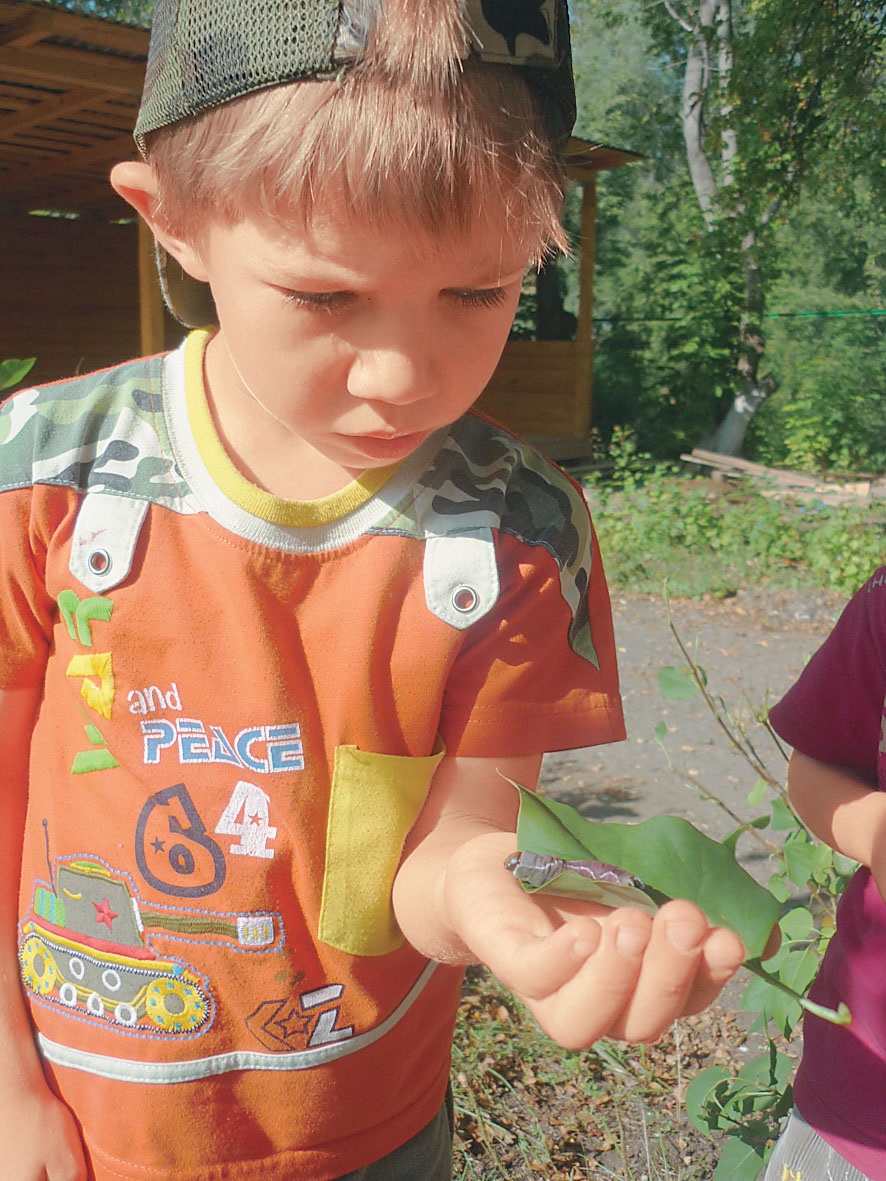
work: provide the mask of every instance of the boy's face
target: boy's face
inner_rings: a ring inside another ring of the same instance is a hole
[[[413,452],[436,429],[452,422],[473,404],[493,373],[512,323],[528,258],[505,241],[503,213],[500,220],[487,219],[462,236],[439,239],[402,234],[342,217],[315,216],[309,228],[268,220],[210,224],[195,255],[195,274],[211,283],[221,327],[207,349],[206,372],[211,402],[224,438],[245,470],[278,494],[299,498],[327,494],[365,470],[397,462]],[[290,470],[317,478],[312,485],[284,488],[286,480],[262,478],[262,447]]]

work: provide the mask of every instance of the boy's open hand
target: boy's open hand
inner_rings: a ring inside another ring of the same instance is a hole
[[[605,1035],[641,1042],[659,1039],[677,1017],[697,1012],[711,1003],[745,959],[742,941],[730,930],[710,927],[703,913],[692,902],[669,901],[653,916],[634,908],[611,909],[589,901],[525,892],[503,863],[516,851],[517,792],[502,776],[524,783],[536,782],[540,757],[527,756],[510,760],[446,758],[440,764],[424,808],[408,840],[392,894],[396,916],[406,937],[429,958],[458,963],[482,962],[525,1003],[548,1035],[568,1049],[584,1048]]]
[[[641,1042],[658,1039],[678,1016],[699,1011],[712,1002],[743,961],[744,949],[736,934],[722,928],[711,929],[701,911],[689,902],[671,901],[653,917],[631,907],[614,910],[592,903],[543,895],[527,895],[503,865],[514,848],[513,834],[489,832],[466,843],[453,853],[446,875],[446,904],[455,930],[468,949],[526,1004],[547,1034],[568,1049],[584,1048],[605,1035]]]

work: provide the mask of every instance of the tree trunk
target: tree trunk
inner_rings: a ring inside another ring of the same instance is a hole
[[[765,289],[759,264],[756,232],[750,231],[742,242],[745,280],[744,310],[741,318],[738,372],[741,384],[726,415],[713,434],[705,443],[706,449],[726,455],[740,456],[750,421],[763,403],[778,386],[773,374],[759,375],[765,352],[765,339],[762,328],[762,323],[765,306]]]
[[[716,0],[701,0],[694,26],[685,26],[692,34],[684,77],[681,115],[688,167],[699,205],[708,229],[713,231],[717,222],[718,185],[704,146],[704,113],[707,94],[711,79],[709,36],[714,25],[717,6]]]
[[[730,0],[700,0],[692,23],[680,20],[691,37],[685,72],[681,115],[688,166],[696,196],[708,230],[713,232],[727,222],[736,223],[741,211],[731,190],[738,140],[730,118],[734,112],[726,97],[733,65],[733,32]],[[745,277],[745,304],[741,322],[738,372],[741,385],[725,418],[703,444],[706,449],[739,456],[750,420],[775,387],[771,377],[757,379],[765,347],[762,329],[764,294],[755,233],[750,232],[742,243]],[[705,104],[710,100],[715,72],[722,124],[717,174],[705,148]],[[676,10],[669,4],[669,11],[679,20]],[[716,55],[716,72],[711,66]]]

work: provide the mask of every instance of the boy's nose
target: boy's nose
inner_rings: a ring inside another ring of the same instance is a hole
[[[433,396],[435,389],[432,377],[432,365],[421,347],[410,348],[392,346],[359,351],[352,362],[348,384],[350,395],[361,400],[407,405]]]

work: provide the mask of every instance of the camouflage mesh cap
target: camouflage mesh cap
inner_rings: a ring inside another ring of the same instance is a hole
[[[293,81],[333,77],[359,59],[376,13],[385,0],[156,0],[144,91],[134,135],[141,150],[146,134],[254,91]],[[575,100],[571,61],[567,0],[462,0],[472,53],[484,61],[513,65],[524,70],[540,101],[545,120],[554,141],[564,145],[575,119]]]
[[[334,77],[358,60],[367,42],[375,15],[385,0],[156,0],[144,91],[134,133],[141,152],[147,134],[247,94],[287,82]],[[564,148],[576,117],[567,0],[461,0],[471,53],[484,62],[512,65],[522,70],[535,93],[553,142]],[[194,279],[158,245],[158,267],[164,299],[172,314],[187,327],[198,327],[218,322],[209,286]]]

